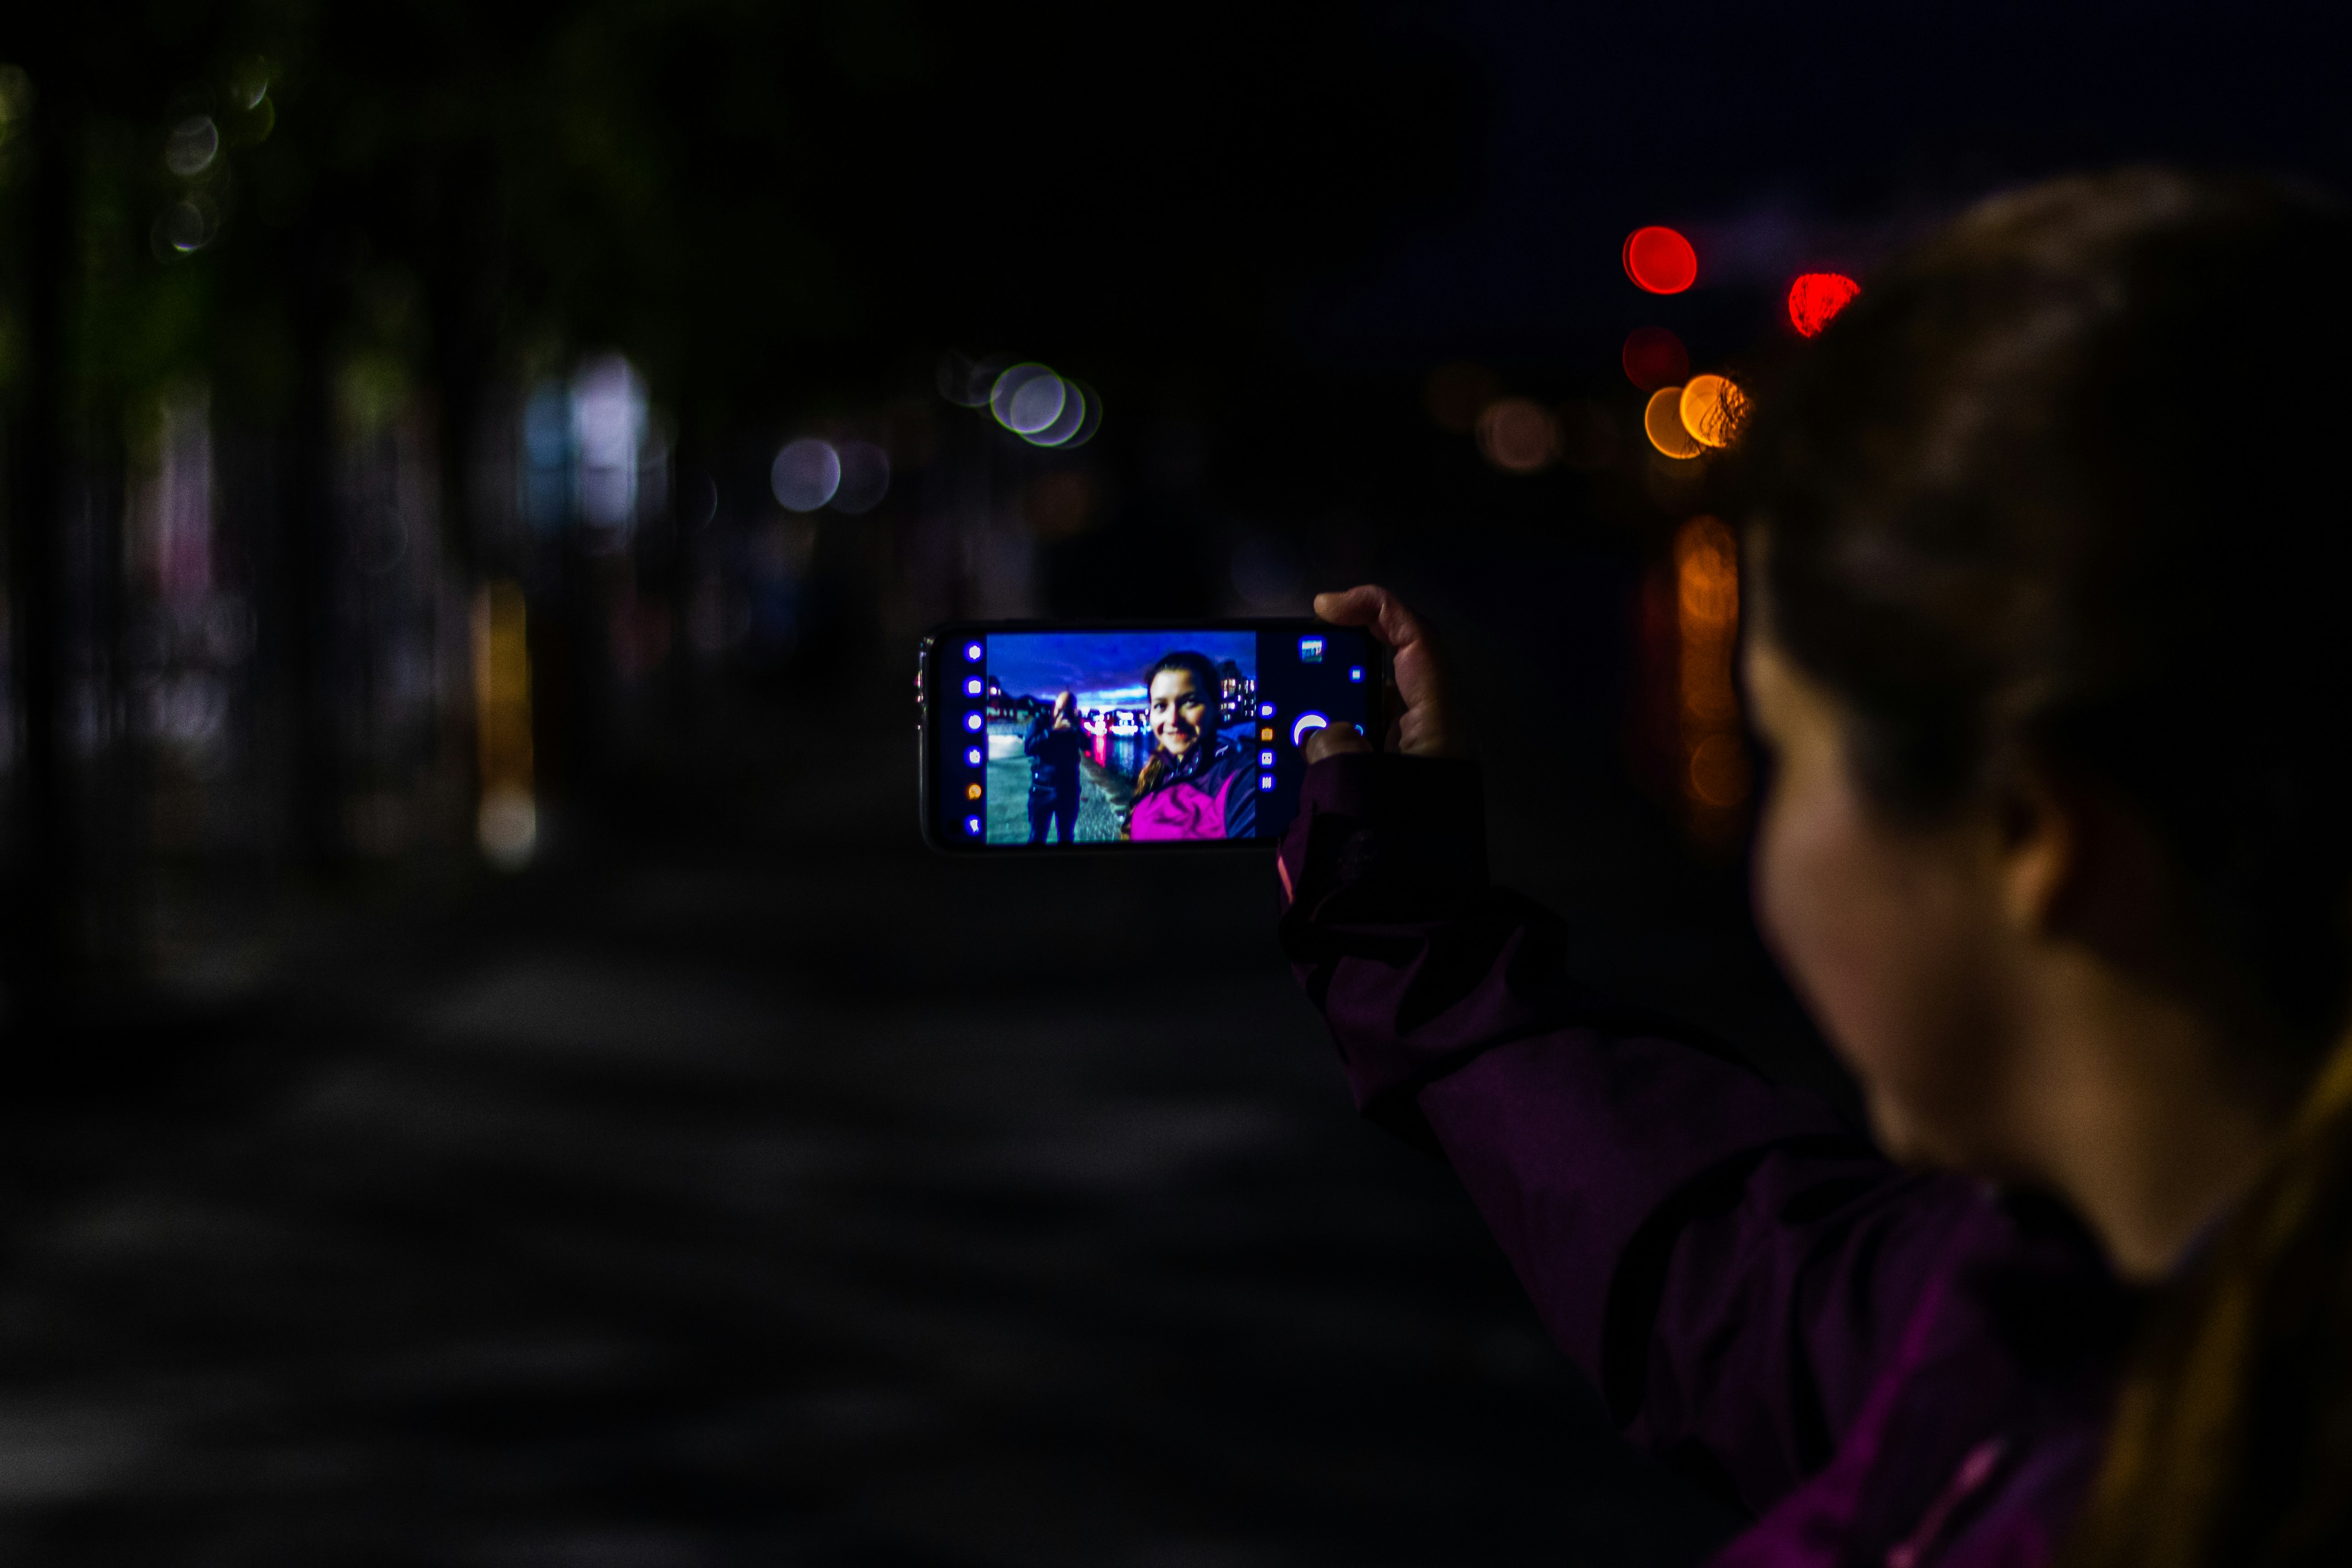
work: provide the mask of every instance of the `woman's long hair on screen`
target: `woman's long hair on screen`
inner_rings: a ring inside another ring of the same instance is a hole
[[[1222,679],[1213,662],[1202,654],[1186,649],[1166,653],[1144,672],[1142,679],[1149,704],[1150,687],[1159,674],[1171,670],[1183,670],[1192,675],[1195,685],[1213,713],[1221,713]],[[1135,791],[1138,796],[1152,792],[1175,764],[1175,760],[1159,747],[1156,742],[1138,775]],[[1198,743],[1213,744],[1217,726],[1213,723]]]

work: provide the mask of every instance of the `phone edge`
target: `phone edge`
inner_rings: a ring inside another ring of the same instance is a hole
[[[939,831],[933,757],[936,746],[932,697],[938,654],[947,630],[961,627],[1010,630],[1050,630],[1081,632],[1161,627],[1170,624],[1167,618],[1069,620],[1030,617],[985,620],[942,619],[925,630],[919,642],[918,692],[919,830],[927,849],[956,858],[987,858],[992,850],[1007,847],[944,841]],[[1089,858],[1110,854],[1153,856],[1246,853],[1255,849],[1273,850],[1279,839],[1247,838],[1137,845],[1127,842],[1017,846],[1022,858]],[[1311,616],[1223,618],[1222,624],[1261,630],[1280,627],[1326,627],[1332,624]],[[1393,683],[1392,651],[1362,627],[1332,627],[1337,630],[1363,632],[1378,660],[1378,692],[1384,694]],[[1384,751],[1382,727],[1384,697],[1376,696],[1366,738],[1376,752]]]

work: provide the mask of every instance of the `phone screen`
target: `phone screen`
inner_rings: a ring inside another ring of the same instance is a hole
[[[1287,619],[1163,626],[1043,626],[1013,623],[942,627],[927,645],[924,673],[926,836],[941,847],[992,852],[1065,847],[1271,843],[1296,816],[1305,763],[1298,749],[1314,729],[1339,723],[1372,735],[1382,679],[1378,647],[1363,632]]]

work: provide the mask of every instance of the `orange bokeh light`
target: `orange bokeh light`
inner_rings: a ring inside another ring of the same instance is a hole
[[[1748,753],[1739,733],[1739,703],[1734,671],[1739,609],[1739,568],[1737,542],[1728,528],[1713,516],[1689,518],[1677,531],[1673,547],[1679,640],[1679,724],[1685,768],[1683,788],[1696,836],[1703,842],[1722,847],[1736,837],[1738,808],[1751,787]]]
[[[1689,370],[1689,355],[1679,339],[1670,330],[1655,327],[1637,328],[1626,337],[1620,360],[1630,380],[1645,392],[1682,381]]]
[[[1674,294],[1688,289],[1696,281],[1697,268],[1696,255],[1689,241],[1673,228],[1651,225],[1633,231],[1623,243],[1622,262],[1629,278],[1641,289],[1654,294]]]
[[[1791,284],[1788,298],[1788,310],[1791,324],[1800,334],[1810,338],[1819,331],[1860,292],[1859,285],[1852,279],[1839,273],[1810,273],[1800,276]]]
[[[1697,805],[1720,811],[1735,807],[1745,802],[1752,781],[1747,753],[1735,734],[1718,732],[1707,735],[1692,750],[1687,773],[1687,789]]]
[[[1654,448],[1668,458],[1679,459],[1695,458],[1706,449],[1684,425],[1681,415],[1682,386],[1667,386],[1654,393],[1645,405],[1643,423],[1645,433]]]
[[[1681,424],[1691,438],[1706,447],[1720,448],[1730,445],[1748,410],[1748,399],[1737,384],[1720,374],[1706,374],[1693,378],[1681,391],[1676,412]]]

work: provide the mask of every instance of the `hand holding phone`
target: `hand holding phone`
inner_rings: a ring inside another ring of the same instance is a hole
[[[935,847],[957,852],[1132,850],[1272,843],[1297,812],[1307,745],[1325,731],[1377,736],[1384,672],[1381,644],[1365,631],[1303,619],[1150,625],[967,623],[940,627],[924,644],[921,670],[922,830]]]
[[[1402,602],[1382,586],[1367,584],[1343,591],[1318,594],[1313,605],[1318,617],[1335,626],[1363,628],[1392,652],[1394,691],[1402,709],[1389,727],[1386,750],[1422,756],[1467,756],[1471,748],[1452,697],[1441,659],[1428,631]],[[1332,728],[1308,737],[1300,751],[1309,764],[1329,755],[1371,749],[1368,741],[1349,729]]]

